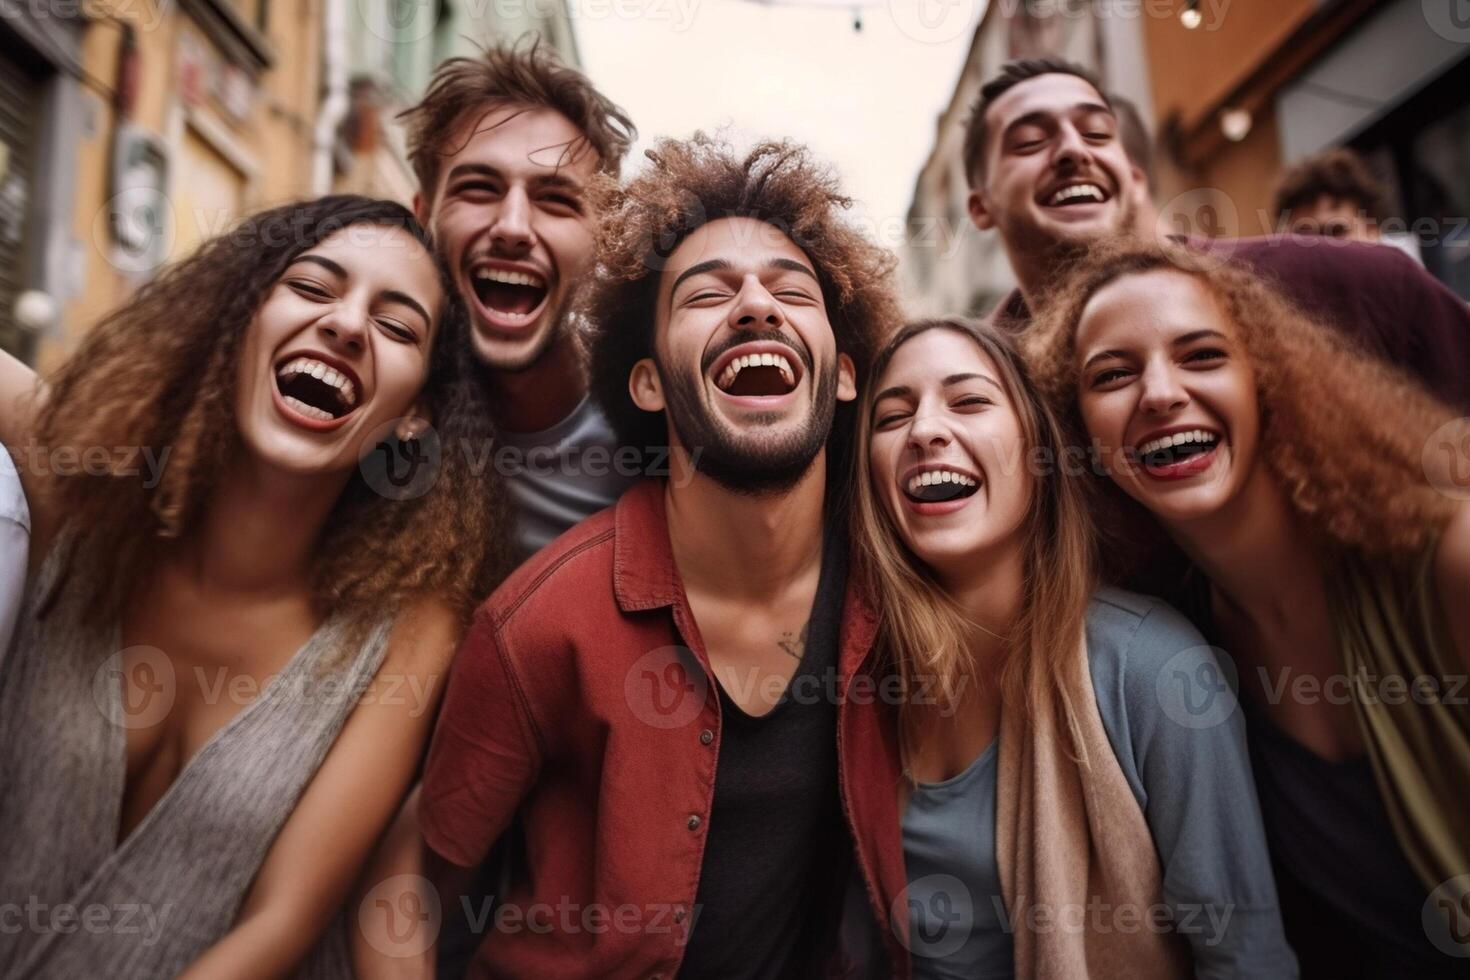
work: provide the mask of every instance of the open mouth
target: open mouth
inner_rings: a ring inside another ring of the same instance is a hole
[[[307,419],[326,422],[342,418],[355,409],[359,402],[358,385],[343,372],[317,359],[307,356],[296,356],[277,366],[275,378],[277,387],[286,405]]]
[[[712,373],[717,387],[726,394],[739,397],[781,397],[794,391],[800,377],[800,370],[793,358],[777,351],[768,350],[741,354],[730,357]]]
[[[921,472],[910,477],[904,487],[904,494],[915,503],[941,503],[967,498],[978,492],[979,482],[967,474],[952,470],[941,469]]]
[[[1109,200],[1110,196],[1100,184],[1092,182],[1080,182],[1062,186],[1041,200],[1044,206],[1065,208],[1093,204],[1102,204]]]
[[[1137,447],[1136,456],[1141,465],[1147,470],[1167,470],[1210,453],[1220,444],[1220,434],[1207,430],[1197,429],[1163,436],[1149,441]]]
[[[529,323],[544,303],[549,292],[546,280],[536,273],[481,266],[471,273],[471,282],[478,302],[485,309],[510,324]]]

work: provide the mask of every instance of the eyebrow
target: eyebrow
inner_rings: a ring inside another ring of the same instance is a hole
[[[1053,114],[1037,110],[1026,114],[1014,120],[1002,129],[1002,138],[1006,137],[1015,129],[1028,124],[1039,124],[1048,122],[1053,118]],[[1067,112],[1074,112],[1081,111],[1090,113],[1101,112],[1115,119],[1117,114],[1107,106],[1099,103],[1084,102],[1073,105]]]
[[[383,291],[380,295],[383,299],[399,303],[408,306],[422,316],[426,324],[432,323],[433,319],[422,305],[404,292],[392,289]],[[324,268],[337,277],[346,279],[348,275],[344,267],[332,260],[323,256],[307,253],[297,257],[296,261],[314,263]]]
[[[1169,346],[1178,346],[1188,344],[1209,337],[1216,337],[1223,340],[1228,339],[1221,331],[1209,328],[1205,328],[1184,334],[1171,341]],[[1097,353],[1087,359],[1081,370],[1086,372],[1095,362],[1111,358],[1121,358],[1126,356],[1127,352],[1120,350],[1106,350]]]
[[[715,271],[728,271],[734,267],[728,260],[717,258],[698,263],[689,267],[677,276],[670,288],[670,303],[674,293],[682,282],[694,276]],[[803,273],[819,282],[814,271],[799,261],[777,256],[766,263],[766,268],[774,268]]]
[[[493,166],[482,163],[463,163],[452,168],[446,178],[446,184],[459,177],[468,175],[483,176],[505,179],[503,173]],[[527,182],[537,187],[553,186],[571,190],[582,191],[582,182],[559,172],[554,172],[530,177]]]
[[[409,307],[419,314],[424,320],[426,325],[432,324],[433,319],[423,306],[407,294],[397,290],[386,290],[381,295],[383,299],[400,303]]]
[[[309,253],[296,256],[295,262],[309,262],[319,265],[338,277],[346,278],[347,274],[343,266],[328,258]]]
[[[975,372],[967,372],[949,375],[942,379],[941,386],[948,387],[969,380],[979,380],[987,382],[1001,390],[1000,384],[986,374]],[[908,386],[892,386],[879,392],[874,398],[874,405],[886,398],[912,396],[914,390]]]

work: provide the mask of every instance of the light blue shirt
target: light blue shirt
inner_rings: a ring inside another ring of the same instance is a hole
[[[1298,976],[1297,964],[1285,938],[1247,751],[1242,715],[1211,648],[1183,616],[1159,600],[1106,587],[1095,594],[1085,621],[1089,669],[1103,726],[1123,773],[1144,814],[1158,852],[1163,876],[1163,900],[1174,914],[1174,928],[1188,941],[1198,980],[1267,977],[1284,980]],[[916,786],[903,817],[914,977],[1007,980],[1013,976],[1012,928],[1025,928],[1023,921],[1012,922],[1001,896],[995,840],[997,739],[962,773],[943,782]]]

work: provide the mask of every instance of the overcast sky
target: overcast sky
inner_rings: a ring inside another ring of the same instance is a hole
[[[865,0],[857,7],[814,2],[765,4],[751,0],[569,0],[584,69],[603,91],[629,111],[641,134],[629,162],[638,167],[651,137],[727,127],[738,143],[759,136],[790,136],[809,144],[820,157],[837,166],[848,193],[859,201],[872,228],[892,226],[906,214],[916,176],[931,147],[937,115],[949,101],[972,33],[987,0]],[[862,31],[853,30],[854,10],[861,14]]]

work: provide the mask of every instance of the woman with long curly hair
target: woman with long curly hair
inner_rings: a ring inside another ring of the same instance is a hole
[[[1121,242],[1086,262],[1046,311],[1028,347],[1039,382],[1095,466],[1092,482],[1114,577],[1135,581],[1144,574],[1179,595],[1200,626],[1237,664],[1258,789],[1291,938],[1308,976],[1421,977],[1463,975],[1465,903],[1470,900],[1470,711],[1463,698],[1470,643],[1470,511],[1446,491],[1433,437],[1454,414],[1392,370],[1352,350],[1255,277],[1185,252]]]
[[[160,275],[92,331],[47,387],[13,358],[0,363],[0,436],[18,457],[33,517],[31,581],[0,684],[0,894],[42,910],[25,929],[0,931],[0,976],[184,977],[350,975],[343,922],[324,935],[414,775],[464,617],[500,569],[498,509],[456,446],[488,435],[488,416],[463,363],[463,318],[421,225],[400,205],[344,195],[276,208],[247,220]],[[51,913],[75,908],[81,929]]]
[[[1294,976],[1296,967],[1284,940],[1239,720],[1208,728],[1189,725],[1180,703],[1155,695],[1159,670],[1212,670],[1213,654],[1183,617],[1158,600],[1095,585],[1092,529],[1078,470],[1063,452],[1061,430],[1008,341],[990,327],[956,318],[914,322],[896,333],[878,355],[860,411],[854,531],[871,594],[879,598],[879,645],[904,683],[898,729],[907,779],[900,827],[908,879],[909,941],[917,977],[1086,977]]]

